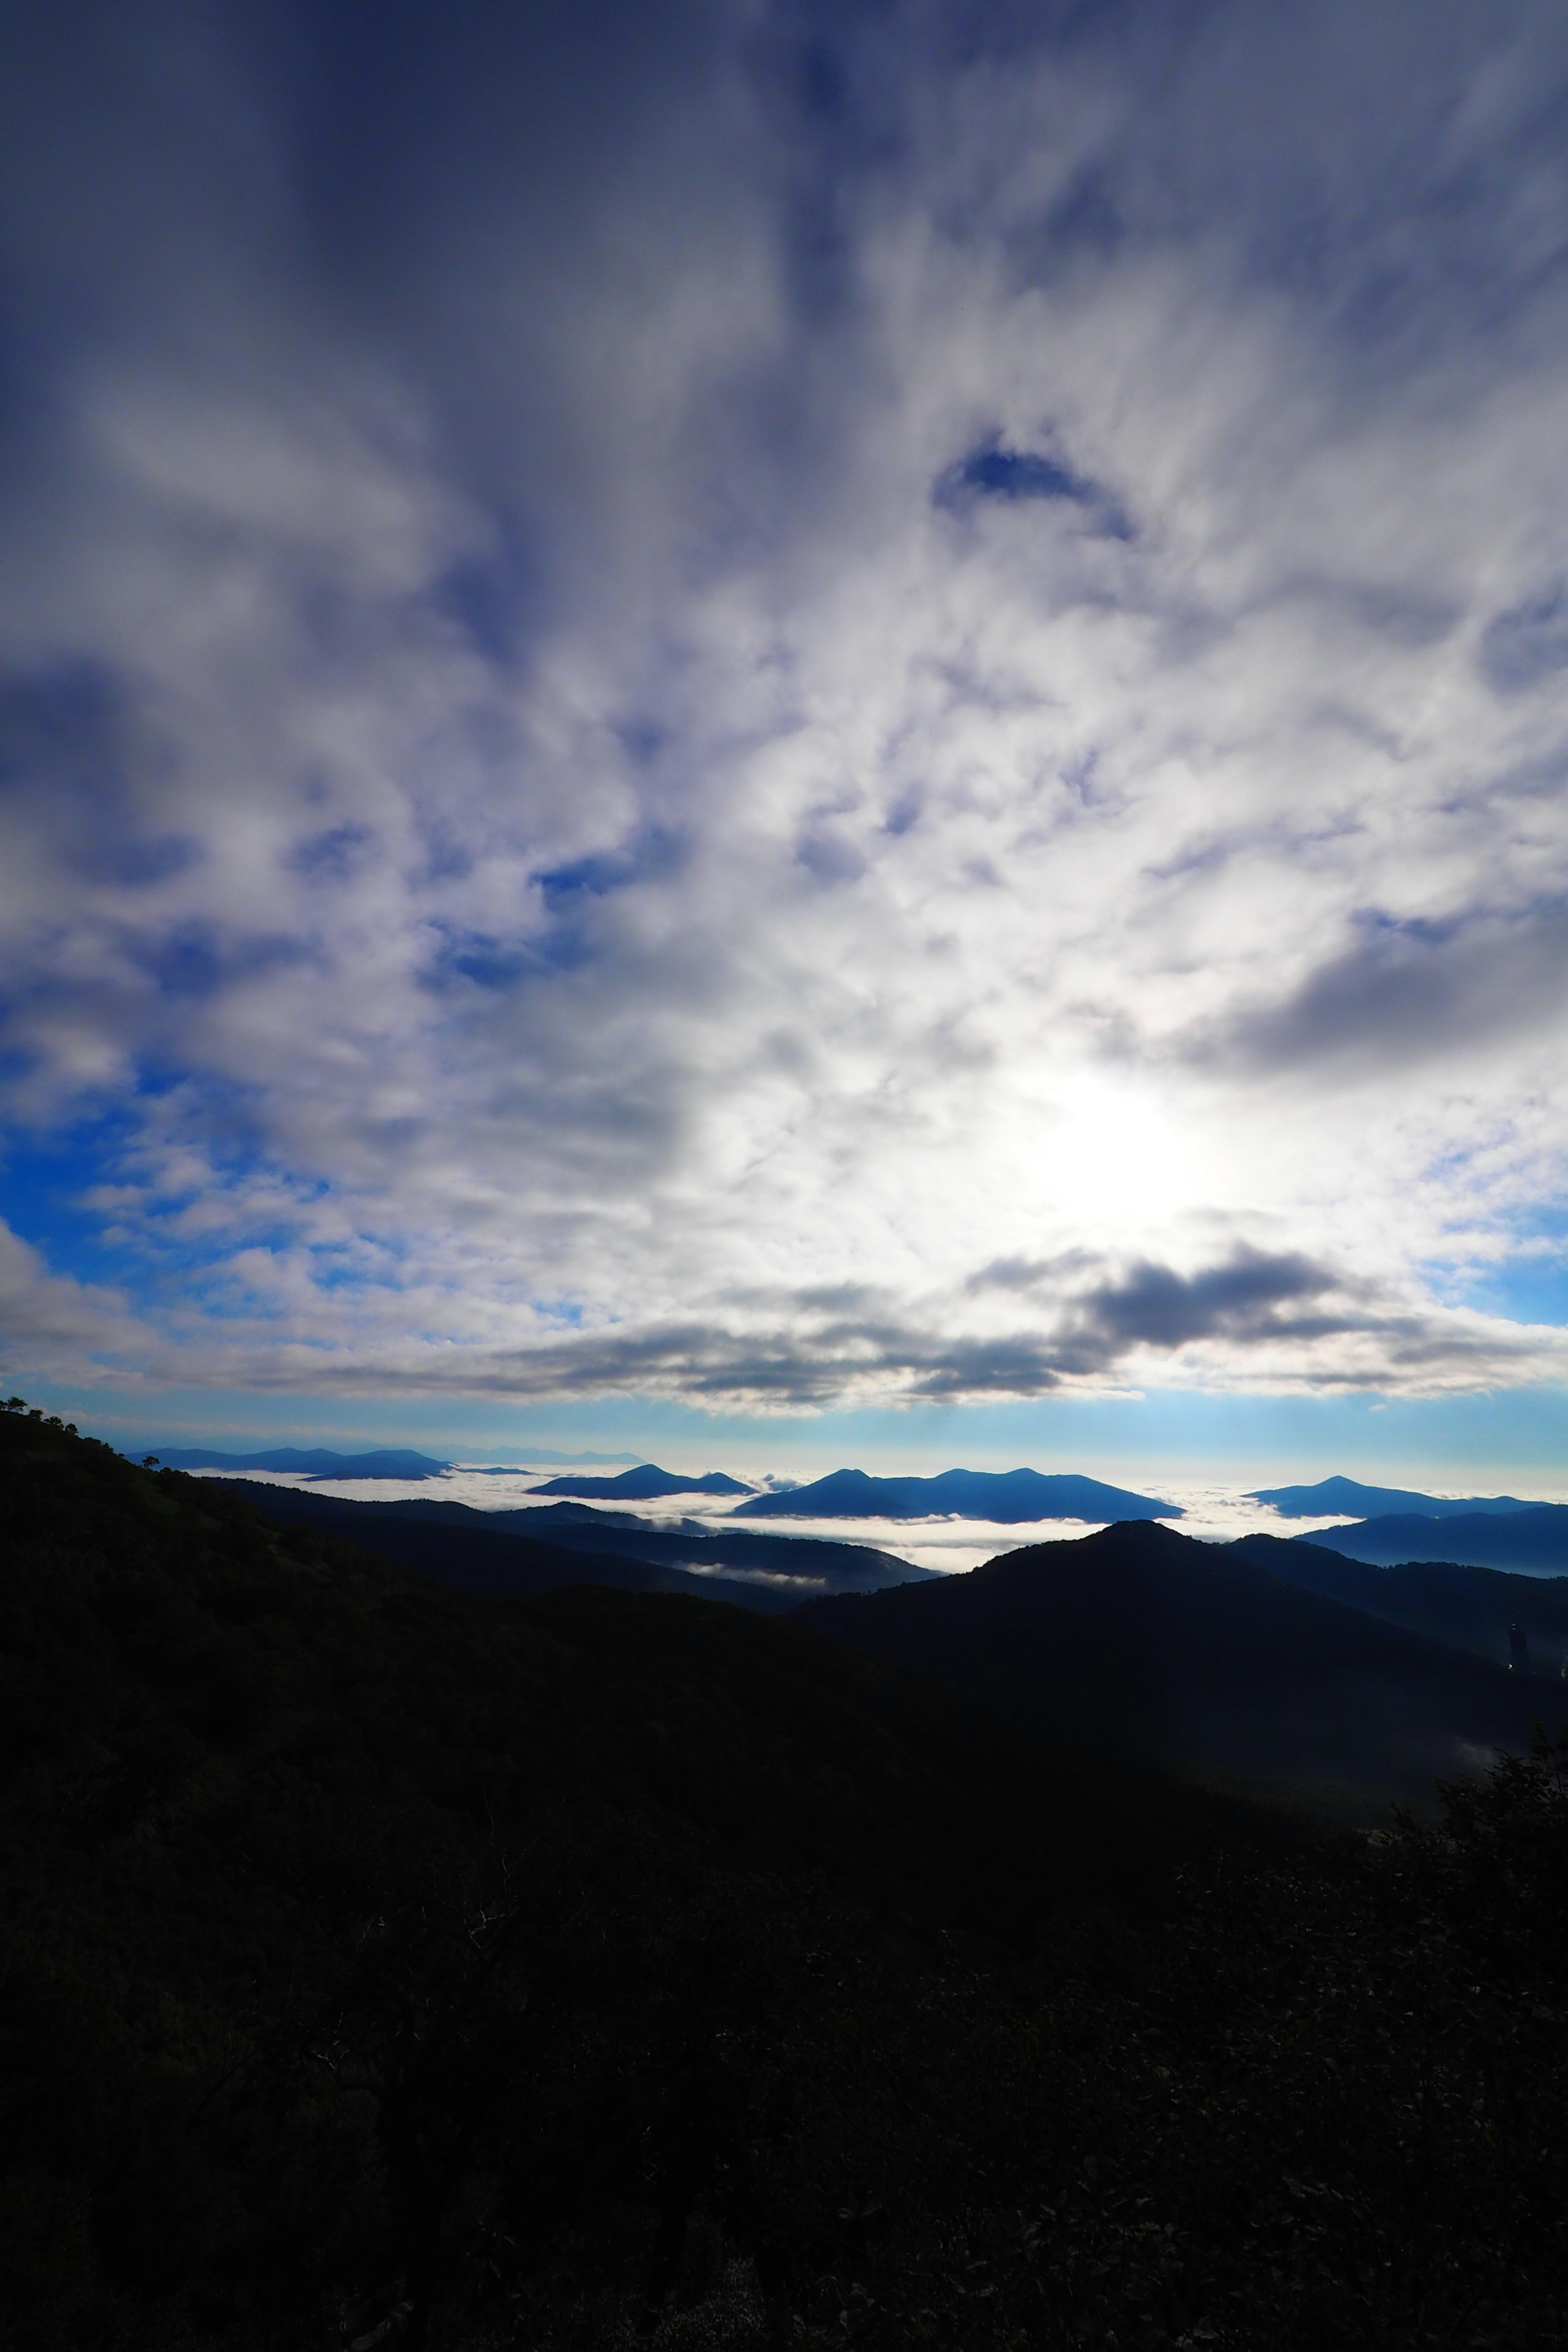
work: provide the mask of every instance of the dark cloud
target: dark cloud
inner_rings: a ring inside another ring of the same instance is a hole
[[[368,826],[352,823],[331,827],[306,836],[288,853],[285,861],[289,870],[306,879],[326,883],[342,883],[348,878],[374,854],[374,835]]]
[[[1370,1073],[1431,1061],[1503,1034],[1522,1035],[1561,1020],[1568,1004],[1568,902],[1554,899],[1501,916],[1478,910],[1438,922],[1363,918],[1354,945],[1318,968],[1283,1001],[1238,1013],[1191,1041],[1188,1050],[1195,1060],[1261,1071],[1336,1064]]]
[[[1218,1335],[1246,1342],[1269,1339],[1317,1339],[1356,1328],[1359,1318],[1340,1314],[1303,1314],[1300,1303],[1344,1290],[1343,1277],[1299,1254],[1277,1255],[1241,1250],[1226,1262],[1185,1277],[1166,1265],[1145,1262],[1136,1265],[1123,1277],[1089,1290],[1080,1307],[1091,1325],[1119,1345],[1143,1343],[1170,1349]]]
[[[0,804],[14,854],[25,835],[45,845],[88,880],[132,890],[163,882],[200,858],[199,840],[158,824],[157,793],[176,765],[174,751],[150,723],[128,681],[101,661],[79,656],[0,678]]]
[[[1568,598],[1560,587],[1500,614],[1489,624],[1480,641],[1479,662],[1488,682],[1501,694],[1515,694],[1532,688],[1568,667]]]
[[[1068,1385],[1117,1376],[1134,1351],[1171,1356],[1199,1342],[1219,1342],[1241,1351],[1291,1346],[1300,1352],[1304,1377],[1325,1387],[1373,1385],[1375,1377],[1327,1349],[1314,1369],[1310,1350],[1347,1338],[1366,1339],[1412,1370],[1446,1369],[1468,1358],[1491,1365],[1499,1361],[1497,1335],[1474,1333],[1374,1296],[1367,1285],[1299,1254],[1241,1249],[1189,1275],[1152,1260],[1116,1269],[1079,1252],[1061,1260],[997,1262],[965,1284],[969,1296],[997,1288],[1029,1294],[1032,1322],[1003,1331],[963,1332],[949,1301],[928,1299],[919,1319],[900,1312],[897,1295],[855,1285],[747,1297],[745,1328],[699,1320],[669,1321],[638,1330],[595,1331],[487,1360],[482,1384],[524,1395],[596,1394],[642,1387],[696,1400],[735,1395],[800,1409],[826,1405],[862,1388],[919,1401],[1047,1396]]]

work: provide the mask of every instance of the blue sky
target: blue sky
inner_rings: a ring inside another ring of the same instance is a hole
[[[525,1440],[773,1461],[1027,1459],[1067,1468],[1154,1462],[1553,1477],[1568,1397],[1568,26],[1545,5],[1017,6],[913,0],[351,7],[155,0],[143,11],[26,9],[0,173],[0,1378],[110,1433],[384,1437],[503,1453]]]

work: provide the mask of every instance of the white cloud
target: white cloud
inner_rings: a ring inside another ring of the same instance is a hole
[[[91,1379],[132,1370],[154,1337],[128,1315],[124,1299],[111,1290],[49,1273],[38,1254],[5,1225],[0,1223],[0,1360],[43,1371]]]
[[[118,1139],[82,1176],[142,1303],[143,1361],[266,1385],[460,1386],[531,1395],[623,1387],[799,1402],[1161,1381],[1432,1390],[1562,1375],[1558,1337],[1446,1303],[1562,1188],[1568,860],[1561,698],[1568,192],[1544,126],[1568,46],[1540,11],[1317,10],[1312,35],[1239,5],[1173,39],[1151,8],[1118,47],[1034,37],[958,61],[935,8],[840,40],[846,99],[809,113],[784,20],[718,9],[667,73],[626,57],[601,99],[575,50],[550,66],[584,142],[512,138],[537,96],[451,66],[460,141],[405,157],[416,225],[367,131],[361,198],[322,195],[321,158],[252,57],[217,46],[202,90],[245,130],[199,268],[186,251],[216,168],[203,141],[133,166],[165,190],[148,257],[108,235],[112,164],[79,204],[94,331],[51,356],[26,512],[0,564],[0,955],[17,1136],[107,1110]],[[1238,1266],[1310,1268],[1271,1303],[1141,1319],[1117,1299],[1216,1300]],[[935,495],[977,448],[1038,460],[990,490]],[[1004,1263],[1045,1270],[1012,1287],[974,1278]]]

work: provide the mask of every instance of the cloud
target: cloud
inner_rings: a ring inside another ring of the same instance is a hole
[[[1302,1312],[1303,1301],[1319,1300],[1340,1286],[1340,1277],[1300,1255],[1273,1255],[1243,1250],[1226,1262],[1184,1277],[1167,1265],[1146,1262],[1135,1265],[1122,1279],[1092,1291],[1089,1302],[1093,1319],[1111,1339],[1172,1348],[1221,1333],[1249,1340],[1259,1337],[1324,1337],[1351,1327],[1343,1318]]]
[[[1230,1055],[1246,1066],[1262,1068],[1332,1060],[1373,1073],[1458,1057],[1468,1047],[1561,1026],[1568,1002],[1568,903],[1554,901],[1497,912],[1479,908],[1439,922],[1362,919],[1353,945],[1323,964],[1279,1005],[1243,1009],[1229,1016],[1217,1038],[1199,1040],[1196,1051]]]
[[[1534,688],[1568,666],[1568,602],[1560,587],[1495,616],[1485,627],[1479,645],[1480,667],[1489,683],[1500,693],[1510,694]]]
[[[100,1226],[90,1260],[53,1241],[28,1284],[111,1269],[126,1305],[47,1342],[91,1357],[100,1328],[161,1377],[776,1400],[1018,1394],[1152,1380],[1407,1387],[1538,1378],[1554,1343],[1451,1303],[1561,1180],[1568,1123],[1558,1048],[1568,862],[1560,683],[1568,203],[1558,136],[1568,37],[1539,11],[1417,6],[1084,13],[714,5],[420,16],[174,5],[37,17],[0,163],[11,375],[0,388],[0,466],[14,518],[0,562],[0,1085],[13,1137],[96,1138],[74,1198]]]
[[[221,1297],[210,1296],[200,1346],[211,1379],[238,1388],[319,1393],[324,1386],[389,1396],[455,1391],[521,1401],[595,1399],[630,1392],[701,1406],[802,1412],[838,1404],[960,1403],[1163,1384],[1334,1393],[1397,1385],[1416,1395],[1563,1376],[1568,1364],[1562,1334],[1428,1304],[1326,1267],[1246,1250],[1190,1271],[1146,1261],[1121,1265],[1077,1252],[1047,1265],[984,1267],[958,1289],[910,1295],[862,1286],[725,1295],[700,1316],[589,1322],[567,1313],[510,1314],[491,1301],[479,1328],[470,1304],[409,1279],[356,1285],[347,1298],[321,1297],[318,1272],[303,1255],[256,1247],[227,1252]],[[191,1337],[136,1330],[121,1318],[114,1362],[133,1359],[154,1380],[177,1379]]]
[[[0,1225],[0,1346],[8,1363],[75,1377],[121,1375],[133,1367],[154,1336],[127,1315],[125,1300],[111,1290],[48,1273],[38,1254],[6,1226]]]

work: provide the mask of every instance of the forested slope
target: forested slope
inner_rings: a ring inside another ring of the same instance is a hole
[[[1157,1524],[1130,1522],[1080,1539],[1019,1549],[945,1582],[809,1603],[798,1621],[882,1663],[924,1673],[1003,1714],[1105,1758],[1131,1751],[1163,1766],[1231,1776],[1304,1797],[1331,1786],[1361,1800],[1370,1821],[1390,1799],[1430,1800],[1434,1779],[1495,1748],[1523,1747],[1535,1716],[1562,1704],[1561,1686],[1521,1681],[1502,1666],[1300,1585],[1264,1564],[1290,1544],[1254,1558],[1251,1545],[1203,1544]]]
[[[268,1527],[223,1488],[136,1469],[68,1433],[0,1415],[0,2315],[18,2347],[216,2347],[796,2345],[1004,2347],[1509,2344],[1552,2340],[1563,2316],[1564,1801],[1553,1759],[1514,1768],[1455,1806],[1447,1829],[1318,1846],[1153,1778],[997,1738],[956,1702],[783,1624],[712,1603],[590,1590],[514,1604],[454,1595],[305,1530]]]

